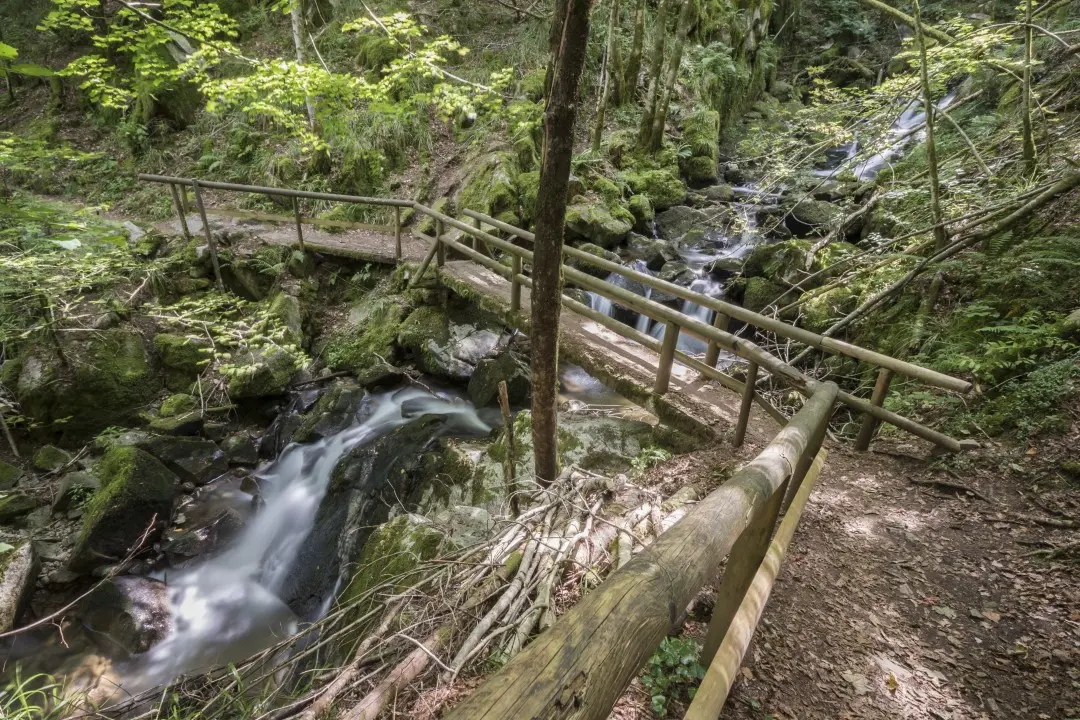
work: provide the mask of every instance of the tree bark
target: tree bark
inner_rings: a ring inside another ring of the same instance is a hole
[[[926,127],[926,148],[930,185],[932,218],[934,223],[935,249],[939,251],[945,247],[948,242],[948,236],[942,221],[939,180],[935,140],[934,119],[935,107],[932,98],[928,72],[928,65],[924,27],[921,20],[921,10],[919,0],[914,1],[914,13],[916,36],[920,54],[920,71]]]
[[[567,4],[564,0],[556,0],[549,36],[549,52],[550,58],[545,77],[544,92],[545,99],[549,97],[557,69],[557,64],[562,38],[563,29],[566,20]]]
[[[881,11],[906,24],[910,27],[915,28],[915,19],[911,16],[879,0],[859,0],[864,4],[874,9]],[[948,44],[953,42],[954,38],[944,32],[931,28],[925,28],[924,31],[926,35],[939,42]]]
[[[558,33],[560,40],[557,54],[552,56],[548,74],[553,76],[544,116],[544,139],[537,202],[532,281],[531,324],[532,426],[535,455],[535,472],[538,482],[545,487],[558,476],[557,429],[557,372],[562,280],[562,252],[565,216],[579,84],[585,58],[589,26],[589,0],[561,0],[556,10],[556,18],[564,18]]]
[[[644,45],[645,12],[646,4],[645,0],[637,0],[633,20],[634,26],[631,50],[624,71],[619,100],[620,105],[629,102],[633,102],[636,96],[642,61]]]
[[[611,4],[607,30],[607,43],[601,73],[601,84],[602,88],[598,102],[595,122],[592,139],[592,149],[595,153],[600,150],[607,107],[613,95],[618,96],[618,88],[613,88],[618,82],[620,69],[616,60],[617,50],[616,33],[619,9],[619,0],[611,0]]]
[[[292,34],[297,63],[301,65],[305,63],[304,37],[303,0],[292,0],[290,14]],[[308,118],[309,129],[314,130],[316,122],[314,106],[309,95],[305,94],[305,102]]]
[[[1031,67],[1033,58],[1032,47],[1032,0],[1027,0],[1024,31],[1025,45],[1025,59],[1022,82],[1022,132],[1023,154],[1026,175],[1034,175],[1036,167],[1036,148],[1033,135],[1031,108]]]
[[[660,0],[655,20],[653,31],[652,46],[650,51],[648,75],[649,79],[647,97],[639,131],[638,141],[640,146],[645,147],[648,143],[651,133],[653,120],[657,107],[661,87],[666,39],[666,29],[669,0]]]
[[[669,62],[666,76],[661,97],[652,121],[652,126],[649,137],[648,149],[655,150],[660,148],[663,141],[666,124],[666,119],[670,102],[677,80],[686,38],[693,20],[697,0],[684,0],[678,19],[676,39]]]

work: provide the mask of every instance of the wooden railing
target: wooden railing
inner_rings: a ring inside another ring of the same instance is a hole
[[[686,717],[711,720],[719,715],[761,615],[779,567],[826,455],[822,444],[837,401],[865,415],[857,444],[865,450],[878,420],[886,422],[954,451],[962,445],[954,439],[881,407],[893,372],[948,390],[966,392],[971,384],[867,349],[827,338],[566,246],[564,255],[714,310],[717,320],[708,324],[564,264],[565,279],[666,325],[663,340],[653,338],[564,295],[563,305],[660,354],[653,393],[666,394],[675,360],[742,394],[734,444],[742,443],[753,402],[763,405],[783,427],[766,448],[653,543],[585,597],[450,713],[453,720],[541,718],[603,718],[658,645],[675,627],[691,600],[705,584],[715,584],[724,557],[728,561],[717,586],[716,603],[699,661],[708,669]],[[482,229],[484,225],[526,242],[534,241],[532,233],[469,210],[470,224],[410,201],[305,192],[140,174],[142,180],[169,184],[182,227],[187,234],[183,188],[192,187],[212,255],[216,252],[200,192],[201,187],[301,198],[395,207],[395,258],[401,260],[401,207],[410,207],[434,220],[435,237],[412,231],[432,246],[412,277],[415,284],[433,266],[437,282],[449,250],[478,263],[510,281],[510,313],[521,312],[522,288],[533,284],[526,271],[534,253]],[[751,342],[727,331],[732,318],[812,347],[864,361],[879,368],[878,381],[870,402],[838,390],[836,384],[812,379]],[[760,367],[808,397],[802,408],[788,421],[755,392],[755,381]],[[745,382],[727,375],[714,367],[721,347],[748,361]],[[678,351],[677,338],[684,329],[709,342],[705,361]],[[470,239],[468,244],[452,237],[446,230],[454,227]],[[301,217],[294,203],[298,242],[303,244]]]

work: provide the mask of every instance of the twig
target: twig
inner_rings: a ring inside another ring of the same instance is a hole
[[[939,480],[922,480],[914,478],[909,478],[909,482],[915,485],[940,488],[939,489],[965,492],[977,498],[989,503],[994,503],[991,499],[968,486],[957,483]]]

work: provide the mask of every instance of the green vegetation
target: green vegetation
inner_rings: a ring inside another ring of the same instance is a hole
[[[672,702],[679,702],[693,699],[697,683],[704,677],[705,669],[697,662],[702,648],[698,641],[688,638],[666,637],[646,664],[645,670],[641,676],[641,681],[651,698],[651,708],[658,718],[666,718]]]

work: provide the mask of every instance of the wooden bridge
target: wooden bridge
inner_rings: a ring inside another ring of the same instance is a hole
[[[665,324],[663,340],[650,337],[565,295],[560,351],[666,421],[712,431],[733,427],[731,442],[740,447],[749,432],[770,440],[761,452],[648,548],[610,576],[459,705],[449,716],[456,719],[603,718],[703,585],[717,584],[717,600],[700,661],[709,669],[686,716],[695,720],[718,717],[757,625],[782,560],[827,454],[822,445],[835,404],[843,404],[864,416],[855,447],[866,450],[879,422],[886,422],[953,452],[963,449],[960,441],[882,407],[893,375],[900,374],[944,390],[965,393],[972,388],[968,382],[861,347],[819,335],[566,246],[564,256],[716,311],[711,325],[564,264],[564,280]],[[319,251],[387,263],[418,263],[412,283],[432,272],[435,280],[503,315],[509,323],[527,331],[532,252],[514,242],[534,242],[534,234],[467,209],[462,220],[407,200],[349,196],[141,174],[140,180],[168,184],[184,232],[189,235],[187,189],[192,188],[201,226],[217,271],[216,248],[202,195],[203,188],[285,197],[293,200],[295,233],[278,240]],[[854,397],[830,382],[819,382],[727,329],[732,319],[825,352],[855,359],[879,369],[871,398]],[[297,198],[391,207],[395,222],[383,232],[365,231],[360,242],[305,233]],[[788,420],[754,390],[763,371],[808,398],[800,411]],[[435,234],[403,233],[402,208],[433,218]],[[736,379],[715,367],[721,348],[746,361],[745,380]],[[679,352],[676,339],[684,330],[708,342],[704,359]],[[766,418],[750,423],[753,405],[763,408]]]

